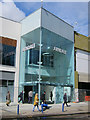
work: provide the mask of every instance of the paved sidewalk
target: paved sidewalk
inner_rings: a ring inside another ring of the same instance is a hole
[[[67,115],[80,114],[78,113],[82,114],[90,112],[90,111],[87,110],[89,109],[88,106],[89,103],[87,102],[82,102],[78,103],[69,103],[70,107],[65,107],[64,112],[62,112],[62,104],[49,104],[48,107],[49,105],[49,109],[46,109],[43,113],[38,111],[36,107],[34,112],[32,111],[33,107],[33,105],[31,104],[24,104],[20,103],[19,106],[19,111],[20,109],[19,114],[18,116],[17,114],[17,104],[11,103],[10,106],[6,106],[6,104],[4,104],[6,103],[0,104],[0,114],[2,118],[21,118],[25,117],[23,118],[27,117],[27,118],[39,116],[47,116],[62,115]]]

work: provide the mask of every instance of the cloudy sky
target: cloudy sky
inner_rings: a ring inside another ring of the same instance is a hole
[[[60,0],[52,0],[52,2],[48,1],[49,2],[45,2],[48,0],[43,0],[44,1],[43,3],[43,7],[52,13],[59,17],[73,26],[74,26],[74,30],[75,30],[80,33],[84,35],[88,36],[88,0],[81,0],[78,2],[72,2],[72,0],[67,2],[64,1],[66,0],[62,0],[65,2],[61,2]],[[30,0],[25,0],[26,1],[28,2],[24,2],[24,0],[4,0],[0,0],[0,16],[2,16],[9,19],[14,20],[19,22],[20,21],[27,16],[39,8],[40,8],[41,4],[40,2],[37,2],[34,0],[32,0],[36,2],[33,2]],[[39,1],[41,0],[36,0]],[[60,2],[55,2],[58,1]]]

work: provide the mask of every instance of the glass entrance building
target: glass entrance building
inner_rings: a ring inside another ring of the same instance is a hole
[[[68,101],[72,101],[73,100],[74,80],[74,32],[73,27],[56,16],[49,12],[43,8],[41,8],[36,11],[21,21],[22,27],[21,41],[20,60],[20,67],[19,86],[19,92],[24,91],[25,91],[24,96],[24,100],[27,101],[28,97],[28,92],[33,89],[33,94],[34,94],[39,91],[39,98],[43,91],[46,91],[46,100],[50,102],[50,94],[52,90],[53,96],[52,100],[56,103],[62,102],[64,93],[67,93],[68,97]]]

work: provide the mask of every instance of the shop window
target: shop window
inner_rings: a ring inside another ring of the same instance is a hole
[[[16,51],[16,47],[5,45],[3,45],[3,47],[2,52],[3,50],[2,59],[2,64],[5,65],[15,66],[15,57]]]
[[[17,44],[16,40],[14,40],[7,38],[2,37],[2,39],[0,36],[0,41],[1,39],[0,43],[1,49],[0,48],[0,53],[1,59],[0,60],[0,64],[4,65],[15,66],[15,62],[16,50],[16,44]]]
[[[5,87],[9,86],[10,85],[14,85],[14,80],[1,80],[0,82],[0,86]]]
[[[38,65],[39,59],[39,50],[31,49],[28,51],[27,49],[26,54],[26,58],[25,62],[26,66],[28,65],[32,65],[33,64]],[[42,52],[41,55],[42,66],[51,67],[55,66],[54,65],[53,63],[54,59],[54,56],[50,54],[46,54]]]
[[[7,87],[7,80],[2,80],[2,87]]]
[[[53,67],[53,63],[54,59],[53,61],[54,57],[55,56],[48,54],[42,54],[42,65],[48,67]]]
[[[39,51],[37,50],[31,49],[30,52],[29,60],[29,64],[38,64],[39,60]]]
[[[14,85],[14,81],[13,80],[9,80],[8,83],[8,85]]]

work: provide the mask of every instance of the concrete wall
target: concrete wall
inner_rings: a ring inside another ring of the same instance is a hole
[[[77,33],[76,32],[74,36],[75,38],[75,46],[74,44],[75,48],[76,48],[86,51],[90,52],[90,47],[89,49],[90,43],[90,41],[87,39],[89,38],[81,34]]]
[[[41,9],[38,9],[38,10],[31,14],[27,17],[21,21],[22,26],[22,30],[21,34],[22,36],[30,32],[39,27],[40,27],[40,20],[41,16],[40,18],[41,14]]]
[[[7,19],[3,18],[0,17],[0,23],[2,27],[0,27],[0,36],[1,36],[13,39],[18,40],[20,36],[20,31],[21,27],[20,23],[15,22]]]
[[[67,39],[74,42],[74,36],[73,27],[67,23],[62,20],[51,13],[42,8],[39,9],[33,13],[31,14],[27,17],[21,21],[22,27],[22,34],[21,34],[22,36],[36,29],[37,28],[39,28],[41,26],[57,34],[58,34]]]
[[[67,39],[74,42],[74,36],[73,27],[71,26],[67,23],[62,20],[51,13],[47,11],[44,9],[42,9],[42,14],[41,12],[42,16],[42,27],[43,27],[57,34],[58,34]]]

